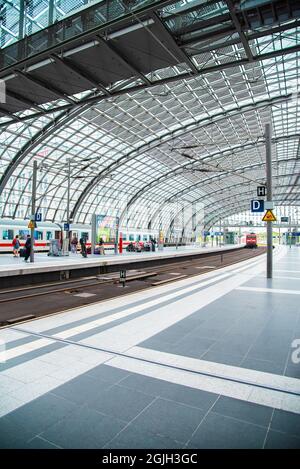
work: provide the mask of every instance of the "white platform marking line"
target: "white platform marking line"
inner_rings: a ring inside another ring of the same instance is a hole
[[[9,349],[0,352],[0,362],[5,362],[11,359],[39,349],[47,346],[57,342],[53,339],[45,338],[44,339],[40,339]]]
[[[149,363],[139,362],[133,359],[128,358],[116,357],[107,362],[106,365],[131,372],[177,384],[225,396],[232,398],[287,411],[300,414],[300,400],[298,396],[288,395],[283,392],[260,388],[251,385],[236,383],[220,378],[209,377],[175,369],[167,369],[163,366]]]
[[[174,302],[170,305],[164,306],[144,315],[121,324],[81,341],[82,344],[93,345],[106,349],[111,349],[112,343],[115,351],[122,352],[147,339],[187,317],[200,309],[233,290],[238,286],[246,281],[244,275],[235,275],[229,274],[230,278],[226,275],[222,282],[220,282],[205,289],[205,294],[201,293],[191,293],[188,299],[184,298]],[[252,268],[248,266],[238,269],[240,272],[247,269],[247,280],[251,278],[257,274],[257,268],[260,272],[264,267],[263,265],[255,264]]]
[[[96,316],[102,313],[106,313],[116,308],[125,307],[129,304],[150,298],[154,296],[158,296],[160,292],[164,293],[168,291],[179,291],[172,285],[163,285],[152,290],[134,293],[126,297],[112,298],[102,302],[76,308],[63,312],[59,315],[51,316],[27,322],[27,327],[30,327],[32,332],[42,332],[46,330],[62,326],[65,326],[70,323],[74,322],[74,317],[78,320],[89,318]],[[216,282],[224,270],[228,275],[230,271],[229,267],[227,268],[221,269],[217,272],[211,272],[201,275],[195,277],[196,280],[191,283],[190,279],[179,280],[176,285],[181,288],[191,288],[194,286],[202,287],[203,283],[213,278]],[[241,262],[242,265],[250,260]],[[230,267],[236,269],[236,265]]]
[[[7,390],[0,390],[0,417],[4,416],[22,406],[62,385],[111,359],[112,355],[100,351],[84,350],[80,349],[79,354],[75,353],[74,346],[70,345],[63,349],[48,353],[46,358],[48,361],[43,360],[44,357],[38,357],[25,364],[17,365],[2,372],[0,375],[7,378],[6,373],[9,373],[9,378],[13,381],[18,381],[19,386],[9,392],[12,402],[5,402],[8,393]],[[32,381],[28,382],[20,382],[18,379],[20,373],[27,373],[23,366],[31,367],[27,374],[32,373],[35,366],[37,370],[41,370],[44,372],[37,377],[32,376]],[[53,364],[57,369],[53,371]],[[69,362],[65,361],[68,357]]]
[[[285,294],[300,295],[300,290],[280,289],[270,288],[250,287],[237,287],[236,290],[248,291],[259,292],[270,293]]]
[[[111,310],[129,305],[137,301],[148,299],[161,293],[165,293],[169,291],[174,292],[178,295],[178,290],[172,285],[165,285],[158,287],[153,290],[133,293],[127,297],[113,298],[100,303],[94,303],[91,305],[79,307],[62,313],[58,316],[57,315],[45,318],[43,318],[27,323],[27,328],[30,323],[30,325],[32,332],[42,332],[48,329],[55,328],[61,326],[67,326],[67,324],[74,322],[74,316],[76,316],[76,320],[91,318],[102,313],[107,313]],[[176,283],[183,293],[184,292],[183,288],[189,288],[205,286],[205,282],[211,279],[216,282],[224,274],[230,275],[238,272],[239,270],[236,265],[232,265],[213,272],[209,272],[203,275],[196,276],[194,281],[192,283],[190,278],[180,280]],[[253,264],[253,259],[240,262],[240,268]],[[263,261],[255,259],[256,264]]]
[[[255,384],[271,388],[277,387],[281,390],[300,394],[300,379],[269,373],[259,371],[210,361],[188,357],[180,355],[149,349],[143,347],[135,346],[127,352],[128,357],[143,359],[157,362],[167,366],[169,365],[199,373],[207,373],[211,375],[215,375],[221,379],[230,379],[238,381],[247,381],[247,384]]]
[[[51,336],[54,339],[66,339],[71,337],[80,333],[86,332],[93,329],[127,317],[136,313],[160,304],[163,298],[160,297],[152,301],[147,302],[145,305],[141,304],[137,306],[103,317],[72,328],[67,329]],[[179,294],[184,294],[192,292],[200,287],[205,287],[216,281],[215,277],[211,278],[211,279],[194,284],[181,290]],[[178,295],[178,290],[168,295],[164,296],[162,301],[168,301],[177,297]],[[231,273],[224,273],[217,277],[217,281],[231,276]],[[26,343],[22,347],[26,354]],[[16,353],[22,354],[21,347]],[[26,329],[26,330],[30,335],[30,330]],[[249,268],[247,267],[249,266],[241,268],[244,269]],[[93,315],[99,314],[97,311]],[[40,341],[36,341],[37,345]]]
[[[7,360],[18,357],[34,350],[45,347],[57,339],[66,339],[71,337],[80,333],[86,332],[100,326],[105,325],[118,320],[129,316],[143,310],[160,304],[162,298],[157,298],[157,299],[149,302],[145,305],[141,304],[135,307],[116,313],[104,317],[93,321],[90,321],[82,325],[74,327],[53,335],[53,341],[49,339],[41,339],[10,349],[9,352],[5,351],[0,353],[0,360],[2,358]],[[205,286],[215,282],[215,278],[213,278],[203,282],[195,284],[191,287],[188,287],[180,291],[183,293],[191,292],[201,286]],[[164,302],[177,297],[179,292],[169,294],[163,298]],[[230,273],[225,273],[217,278],[225,278],[231,275]],[[30,330],[27,329],[23,331],[32,334]],[[94,315],[99,313],[95,312]]]
[[[100,326],[105,325],[120,319],[124,318],[148,308],[158,305],[161,301],[161,297],[149,302],[145,305],[141,304],[135,307],[116,313],[104,317],[66,330],[51,336],[53,340],[58,339],[66,339],[78,334],[91,330]],[[28,343],[10,350],[10,354],[5,356],[6,360],[8,360],[25,354],[30,351],[39,349],[49,345],[50,339],[39,339],[32,343]],[[217,280],[225,279],[235,273],[241,272],[249,268],[249,260],[247,260],[247,264],[239,268],[229,272],[227,270],[222,275],[214,276],[208,280],[195,283],[191,286],[181,290],[181,294],[192,292],[200,287],[209,285]],[[178,297],[178,291],[164,297],[163,302]],[[252,270],[262,263],[261,259],[253,261],[253,259],[251,259]],[[194,310],[196,310],[199,303],[194,301],[193,306]],[[23,331],[30,334],[34,332],[27,329]],[[239,279],[239,284],[244,282],[245,278]],[[152,312],[145,314],[147,316],[151,315],[156,312]],[[125,326],[124,324],[119,326],[115,326],[112,330],[119,327]],[[91,315],[96,315],[100,312],[96,311]],[[38,321],[47,321],[47,318],[41,319]],[[96,336],[103,334],[110,331],[105,331]],[[162,328],[170,327],[168,324]],[[193,314],[193,310],[187,314]],[[117,341],[113,338],[113,344]],[[187,300],[185,299],[176,302],[185,301]],[[171,323],[177,322],[180,318]],[[229,280],[231,286],[231,277]],[[229,291],[234,288],[230,287]],[[256,271],[251,275],[255,275]],[[167,306],[167,310],[169,310],[169,306]],[[175,319],[175,315],[171,317]],[[109,344],[106,348],[110,348]],[[213,301],[212,298],[209,302]],[[158,326],[160,323],[158,320]],[[43,342],[47,340],[47,343]]]
[[[300,281],[300,277],[293,276],[295,277],[287,276],[273,276],[273,279],[281,279],[296,280]],[[260,276],[257,277],[261,278],[266,278],[266,276],[260,275]]]
[[[275,269],[274,272],[283,272],[296,273],[300,273],[300,270],[295,270],[279,269]]]

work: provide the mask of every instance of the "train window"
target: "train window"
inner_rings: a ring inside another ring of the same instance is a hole
[[[19,237],[21,240],[25,240],[27,236],[28,235],[30,234],[29,230],[25,230],[27,229],[23,230],[19,230]]]
[[[134,234],[129,234],[129,241],[134,241]]]
[[[46,239],[47,241],[53,239],[53,233],[51,231],[47,231],[46,234]]]
[[[122,234],[122,240],[125,241],[127,240],[127,235],[126,234]]]
[[[6,230],[3,230],[3,240],[13,240],[14,236],[14,231],[10,229]]]
[[[136,236],[136,240],[137,242],[141,240],[141,235],[137,234]]]
[[[143,241],[147,241],[148,239],[148,235],[143,235]]]
[[[89,236],[88,232],[81,232],[81,238],[85,238],[85,240],[88,240]]]
[[[34,239],[37,240],[43,240],[43,233],[44,232],[35,230],[34,233]]]

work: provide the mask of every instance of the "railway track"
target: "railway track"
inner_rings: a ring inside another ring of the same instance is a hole
[[[60,312],[67,309],[89,304],[130,293],[158,285],[176,281],[183,278],[192,277],[258,256],[265,252],[265,248],[259,248],[255,250],[242,250],[231,252],[224,252],[209,256],[186,261],[182,261],[157,267],[147,267],[140,270],[128,270],[125,289],[119,284],[119,272],[81,278],[77,279],[46,283],[18,288],[8,289],[0,289],[0,327],[24,320]]]

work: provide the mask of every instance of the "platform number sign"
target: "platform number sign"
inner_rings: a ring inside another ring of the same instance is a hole
[[[251,200],[251,212],[264,212],[264,200]]]
[[[257,189],[257,196],[260,197],[266,196],[266,186],[258,186]]]
[[[124,269],[122,270],[120,270],[120,280],[119,278],[120,283],[122,283],[124,288],[126,281],[126,270]]]
[[[35,214],[35,221],[37,222],[41,222],[42,220],[42,213],[38,212],[36,213]]]

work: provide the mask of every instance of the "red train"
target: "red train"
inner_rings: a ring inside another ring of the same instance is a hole
[[[249,248],[257,248],[257,235],[253,233],[246,235],[246,247]]]

